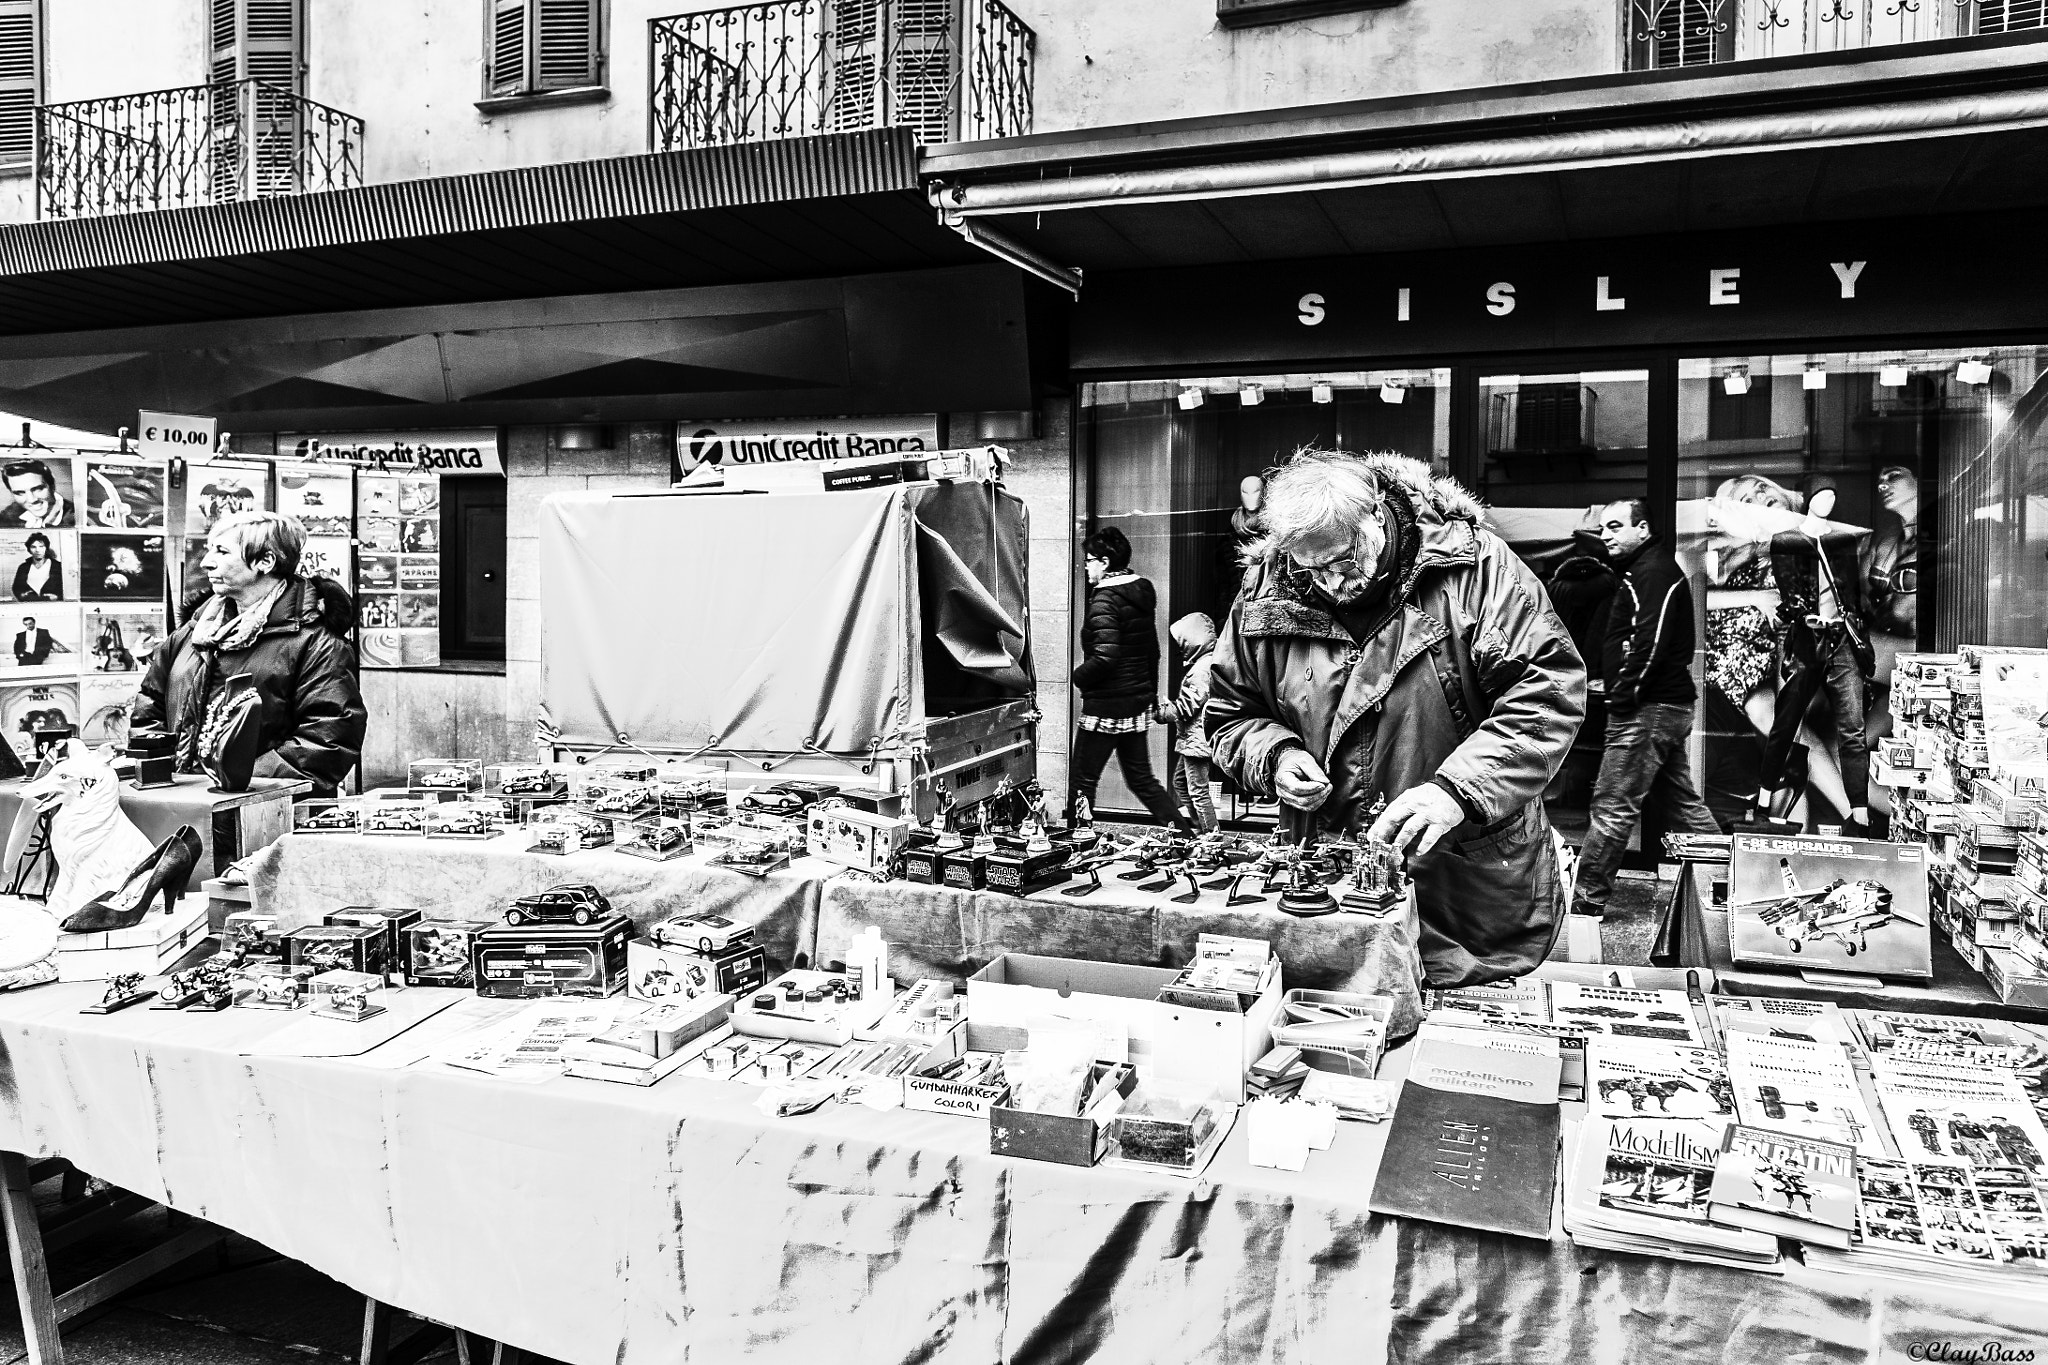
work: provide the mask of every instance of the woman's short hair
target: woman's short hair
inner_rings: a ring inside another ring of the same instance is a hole
[[[1267,473],[1260,518],[1267,535],[1248,551],[1248,559],[1285,552],[1305,538],[1323,532],[1340,533],[1348,539],[1376,515],[1387,494],[1382,480],[1365,460],[1345,452],[1303,448],[1285,464]]]
[[[23,544],[25,549],[33,547],[36,543],[40,543],[47,552],[53,552],[52,546],[48,536],[39,531],[29,533]]]
[[[267,554],[273,558],[275,574],[284,577],[294,576],[297,572],[306,537],[303,525],[293,517],[266,511],[247,511],[229,515],[216,522],[208,538],[224,538],[238,549],[245,563],[252,568]]]
[[[1101,527],[1090,533],[1084,541],[1084,556],[1104,559],[1113,573],[1128,570],[1132,552],[1128,538],[1120,529],[1113,527]]]

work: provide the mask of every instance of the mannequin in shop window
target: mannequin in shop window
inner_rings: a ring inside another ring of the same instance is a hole
[[[1888,465],[1879,473],[1878,492],[1884,509],[1898,519],[1899,525],[1882,527],[1868,540],[1862,560],[1866,619],[1873,635],[1893,637],[1896,650],[1911,650],[1917,638],[1919,480],[1912,471],[1901,465]]]
[[[1868,687],[1874,660],[1864,619],[1863,574],[1858,561],[1859,531],[1829,521],[1839,492],[1830,476],[1814,476],[1805,483],[1806,517],[1797,528],[1775,534],[1771,546],[1772,569],[1779,595],[1779,622],[1783,630],[1783,672],[1759,776],[1758,806],[1775,816],[1784,817],[1798,800],[1803,782],[1791,782],[1788,767],[1800,729],[1817,696],[1824,697],[1832,721],[1847,810],[1843,833],[1856,836],[1869,834],[1869,766],[1865,726]]]

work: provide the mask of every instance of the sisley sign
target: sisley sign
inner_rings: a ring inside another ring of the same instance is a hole
[[[936,415],[895,417],[767,420],[678,421],[672,464],[672,484],[689,487],[721,484],[727,467],[835,460],[939,450]]]
[[[504,475],[496,428],[421,432],[374,432],[280,435],[277,453],[315,462],[347,465],[378,473],[414,475]]]

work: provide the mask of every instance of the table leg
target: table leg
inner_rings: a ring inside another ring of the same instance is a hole
[[[0,1184],[4,1184],[4,1193],[0,1193],[0,1216],[12,1269],[30,1365],[63,1365],[64,1353],[56,1304],[51,1290],[40,1227],[36,1216],[27,1159],[20,1152],[0,1152]]]

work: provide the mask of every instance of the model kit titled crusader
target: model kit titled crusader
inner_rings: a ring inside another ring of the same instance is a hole
[[[1851,881],[1839,877],[1815,889],[1801,888],[1788,858],[1779,860],[1785,886],[1783,895],[1741,903],[1731,908],[1756,910],[1760,919],[1784,939],[1792,952],[1799,952],[1812,940],[1831,940],[1841,944],[1846,955],[1853,956],[1867,947],[1867,934],[1892,922],[1892,891],[1870,878]]]

